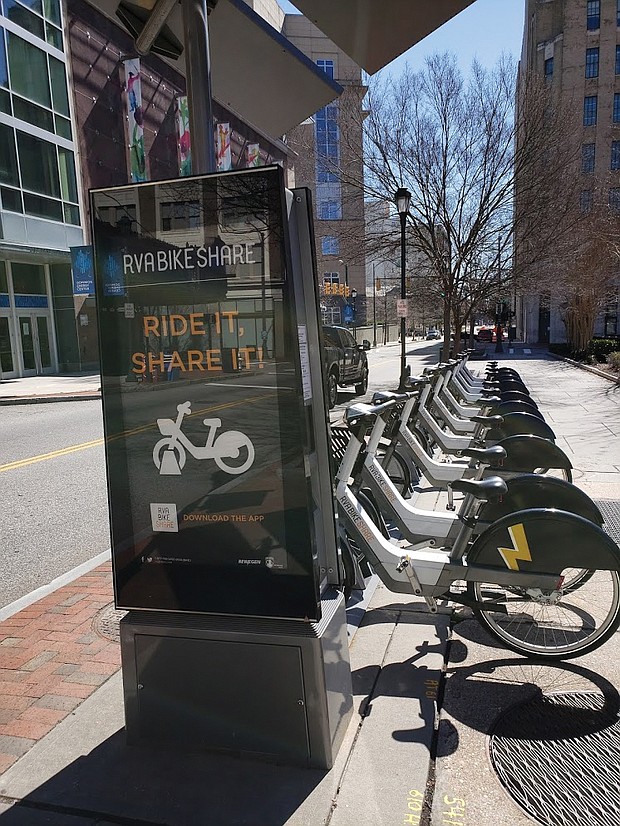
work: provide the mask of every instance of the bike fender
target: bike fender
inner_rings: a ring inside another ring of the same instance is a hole
[[[495,405],[490,411],[489,415],[499,415],[503,417],[510,413],[528,413],[537,417],[538,418],[543,419],[542,414],[534,407],[521,402],[513,401],[503,401]]]
[[[559,510],[549,509],[527,509],[509,515],[494,523],[475,540],[467,555],[467,563],[524,572],[556,574],[569,567],[603,570],[620,570],[620,550],[610,537],[599,527],[581,516]]]
[[[501,440],[496,443],[506,450],[506,458],[497,465],[505,470],[531,473],[537,468],[555,468],[568,470],[572,468],[570,460],[560,447],[553,442],[534,434],[523,434],[510,436]]]
[[[480,515],[480,521],[491,523],[518,511],[534,508],[551,508],[579,515],[600,527],[604,520],[600,510],[588,495],[575,486],[561,479],[534,474],[526,474],[505,480],[508,490],[499,502],[487,502]]]
[[[554,441],[555,441],[555,434],[546,422],[540,419],[535,415],[527,413],[510,413],[503,416],[503,423],[491,429],[487,436],[488,440],[497,440],[516,435],[530,434]],[[542,466],[539,462],[538,467]]]

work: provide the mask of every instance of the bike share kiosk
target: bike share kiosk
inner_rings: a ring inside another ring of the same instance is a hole
[[[339,574],[326,408],[323,388],[311,210],[307,190],[285,190],[280,167],[265,167],[91,192],[96,271],[115,604],[129,612],[120,623],[127,736],[129,744],[169,744],[255,755],[329,769],[353,711],[344,599],[338,588]]]

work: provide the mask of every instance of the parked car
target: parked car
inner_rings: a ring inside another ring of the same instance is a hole
[[[441,334],[439,330],[429,330],[426,336],[426,340],[435,340],[440,339],[442,338]]]
[[[366,340],[360,345],[355,340],[348,329],[337,326],[323,326],[324,348],[324,365],[326,380],[328,404],[330,410],[335,406],[337,399],[338,386],[353,386],[357,395],[362,395],[366,393],[368,388],[368,364],[366,351],[370,349],[370,342]]]
[[[494,329],[491,327],[481,327],[478,331],[475,337],[477,341],[482,342],[492,342],[494,339]]]
[[[475,339],[480,342],[496,342],[496,332],[494,327],[481,327],[475,336]],[[508,332],[504,327],[502,330],[502,340],[507,340],[508,336]]]

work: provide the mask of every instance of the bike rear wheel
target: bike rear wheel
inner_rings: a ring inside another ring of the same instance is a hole
[[[385,457],[378,457],[381,464],[391,481],[402,497],[406,498],[411,494],[412,488],[412,481],[410,469],[406,460],[397,450],[393,450],[387,462]]]
[[[588,576],[582,576],[576,581],[577,569],[566,570],[568,586],[561,589],[556,602],[546,602],[550,595],[541,593],[533,596],[522,589],[508,589],[497,585],[475,582],[468,585],[470,596],[479,603],[487,603],[489,607],[473,609],[477,619],[497,640],[510,649],[528,657],[553,660],[568,659],[584,655],[598,648],[616,631],[620,624],[620,574],[614,570],[587,571]]]

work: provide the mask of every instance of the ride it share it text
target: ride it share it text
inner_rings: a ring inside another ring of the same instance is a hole
[[[201,313],[154,315],[145,315],[142,320],[143,334],[148,341],[152,335],[156,338],[178,338],[190,334],[195,342],[196,337],[203,336],[210,342],[211,324],[215,335],[219,336],[223,332],[236,333],[237,339],[242,339],[245,329],[238,324],[238,311],[221,311],[212,314]],[[181,351],[176,349],[169,353],[160,352],[136,352],[132,354],[132,372],[141,375],[153,373],[156,368],[160,371],[178,369],[181,373],[202,372],[222,372],[222,349],[209,347],[204,349],[189,349]],[[230,348],[230,356],[233,370],[250,368],[254,360],[259,368],[263,368],[263,348],[259,346],[247,346]]]

